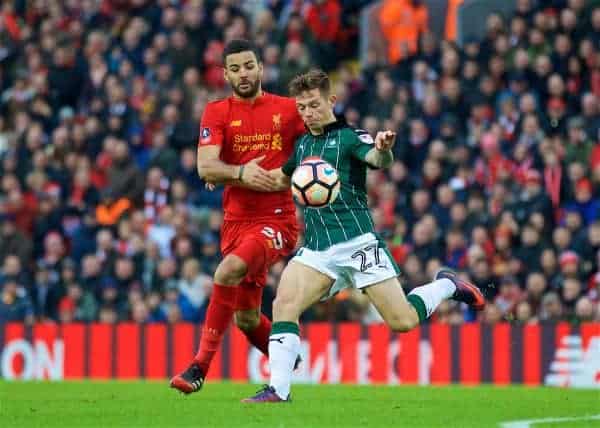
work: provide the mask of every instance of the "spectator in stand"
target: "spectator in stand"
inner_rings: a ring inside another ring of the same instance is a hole
[[[5,259],[12,254],[16,255],[23,264],[28,265],[31,259],[33,246],[30,238],[16,227],[15,218],[15,214],[0,214],[0,263],[4,263]]]
[[[578,213],[582,218],[585,224],[588,225],[600,218],[600,200],[593,197],[593,192],[592,185],[589,179],[585,178],[581,178],[575,185],[575,200],[571,203],[567,204],[566,209]]]
[[[19,291],[19,286],[15,280],[11,279],[4,282],[2,289],[0,304],[0,323],[13,322],[23,322],[27,324],[32,324],[34,321],[34,311],[27,297],[21,297]]]
[[[575,318],[581,322],[597,322],[600,320],[600,316],[597,312],[598,310],[594,306],[593,302],[589,299],[585,297],[581,297],[577,302],[575,308]]]
[[[72,312],[71,316],[72,321],[89,322],[96,320],[97,306],[96,300],[93,295],[89,292],[84,291],[80,285],[76,283],[74,283],[68,286],[66,296],[62,298],[59,304],[59,313],[62,314],[61,308],[67,306]]]
[[[183,264],[182,269],[182,277],[178,284],[179,291],[190,303],[194,308],[195,310],[200,311],[199,318],[203,320],[205,308],[211,293],[212,281],[210,276],[200,271],[200,265],[198,261],[192,258],[188,258]]]
[[[388,0],[384,1],[379,14],[379,22],[387,42],[388,60],[390,64],[396,64],[401,60],[415,54],[417,51],[419,36],[428,30],[428,11],[426,6],[422,4],[421,0]]]
[[[315,43],[315,47],[317,55],[315,61],[324,71],[330,71],[334,69],[337,61],[336,42],[341,30],[341,19],[342,9],[338,0],[313,0],[307,7],[305,15],[306,24],[312,33]]]

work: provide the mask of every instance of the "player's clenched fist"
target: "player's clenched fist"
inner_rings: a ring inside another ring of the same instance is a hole
[[[393,146],[395,142],[396,138],[396,132],[388,130],[386,131],[382,131],[378,132],[375,138],[375,146],[377,150],[384,151],[390,150]]]
[[[267,170],[263,169],[259,164],[265,157],[265,155],[258,157],[239,167],[238,179],[241,183],[252,187],[253,189],[263,191],[271,191],[276,185],[276,181]]]

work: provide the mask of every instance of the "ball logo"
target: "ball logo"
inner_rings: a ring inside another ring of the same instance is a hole
[[[332,168],[325,168],[324,171],[325,175],[329,176],[335,173],[335,170]]]

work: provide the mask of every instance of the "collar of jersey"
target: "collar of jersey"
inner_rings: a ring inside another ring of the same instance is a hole
[[[332,131],[346,127],[347,127],[347,124],[344,118],[340,117],[336,117],[336,121],[331,123],[327,125],[323,128],[323,133],[318,135],[312,135],[315,137],[323,136]]]
[[[250,101],[236,97],[233,94],[231,97],[232,102],[237,104],[250,105],[257,105],[261,103],[265,100],[268,93],[263,90],[261,96],[257,97],[254,101]]]

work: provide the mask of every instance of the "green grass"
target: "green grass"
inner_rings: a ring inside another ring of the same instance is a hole
[[[202,392],[188,396],[183,396],[168,388],[166,382],[70,382],[54,383],[32,382],[0,382],[0,425],[5,428],[12,427],[259,427],[267,428],[316,427],[497,427],[500,422],[524,419],[591,415],[600,413],[600,391],[513,387],[456,387],[294,386],[294,402],[290,404],[248,405],[239,403],[239,399],[251,395],[257,389],[257,385],[235,384],[207,384]],[[578,421],[559,424],[541,424],[534,427],[600,427],[600,421]]]

